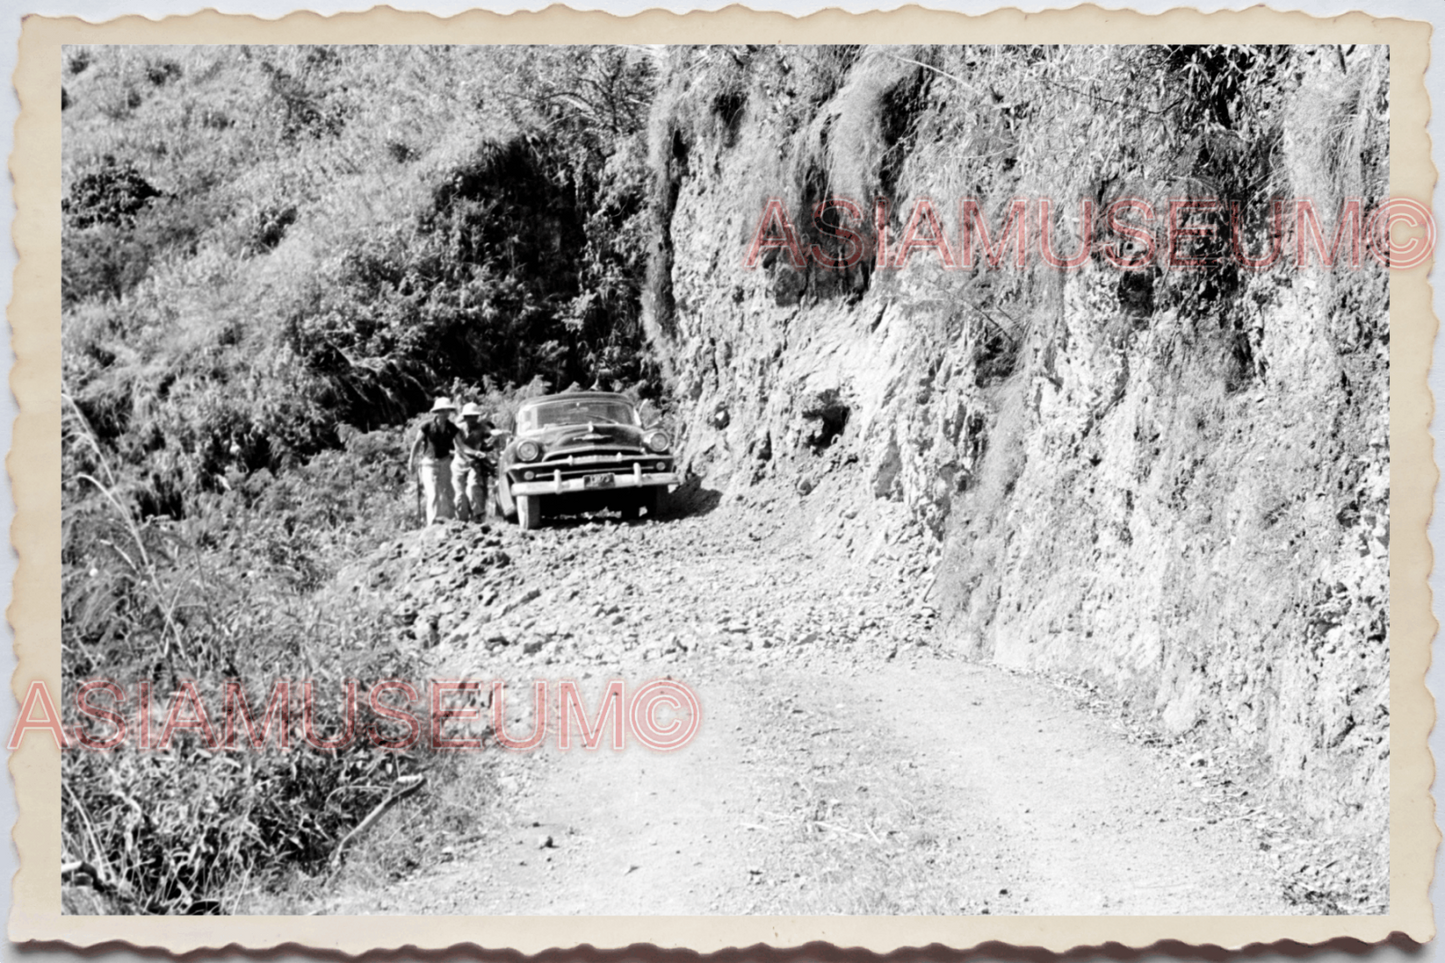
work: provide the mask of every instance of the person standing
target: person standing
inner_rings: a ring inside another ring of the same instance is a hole
[[[486,501],[488,480],[490,476],[490,456],[493,440],[497,433],[491,421],[486,418],[481,407],[474,403],[468,403],[461,409],[461,423],[457,440],[456,453],[453,459],[451,479],[454,494],[457,517],[464,521],[474,519],[484,524],[487,514]]]
[[[461,431],[450,418],[456,409],[450,399],[441,397],[436,399],[411,448],[408,466],[408,473],[415,471],[420,458],[420,477],[425,500],[425,523],[429,527],[439,519],[455,518],[451,476],[452,455]]]

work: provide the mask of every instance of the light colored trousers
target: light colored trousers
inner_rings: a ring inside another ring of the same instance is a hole
[[[458,458],[452,460],[451,483],[457,517],[464,521],[474,519],[485,522],[487,512],[485,498],[484,473],[465,459]]]
[[[426,525],[430,526],[440,519],[455,518],[451,473],[452,459],[439,459],[421,458],[420,463],[420,472],[425,502]]]

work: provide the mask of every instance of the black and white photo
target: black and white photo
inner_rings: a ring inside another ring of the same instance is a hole
[[[1391,47],[1377,44],[458,45],[65,45],[61,69],[61,691],[46,695],[62,723],[62,903],[65,914],[595,916],[1374,916],[1391,912],[1391,278],[1432,255],[1431,212],[1391,190]]]

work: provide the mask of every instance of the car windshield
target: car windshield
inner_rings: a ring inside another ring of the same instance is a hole
[[[631,425],[637,424],[634,409],[626,402],[595,399],[581,400],[558,400],[545,402],[523,409],[518,416],[518,431],[530,431],[554,426],[577,425],[592,423],[615,423]]]

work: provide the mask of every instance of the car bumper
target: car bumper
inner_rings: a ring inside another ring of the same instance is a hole
[[[513,495],[540,495],[563,494],[576,492],[603,493],[614,490],[679,485],[682,479],[676,472],[613,472],[613,485],[598,487],[586,487],[586,476],[563,479],[559,472],[548,478],[539,478],[533,481],[512,481],[509,487]]]

